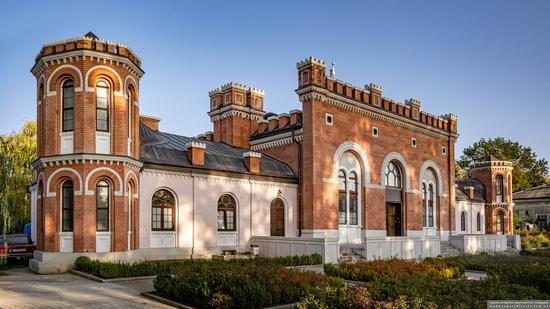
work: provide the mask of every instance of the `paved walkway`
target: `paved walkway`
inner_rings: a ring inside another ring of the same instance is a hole
[[[57,275],[37,275],[31,272],[25,267],[5,271],[8,276],[0,276],[0,308],[4,309],[19,308],[123,308],[172,308],[140,296],[141,290],[148,288],[152,283],[131,284],[105,283],[95,282],[69,273]]]

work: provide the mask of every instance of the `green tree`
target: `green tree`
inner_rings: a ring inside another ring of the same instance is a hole
[[[36,124],[33,120],[25,123],[20,131],[0,136],[0,230],[3,234],[22,231],[24,224],[30,222],[30,196],[26,189],[32,183],[32,168],[31,163],[36,157]]]
[[[468,170],[469,165],[472,163],[486,160],[491,155],[500,160],[510,161],[515,165],[512,171],[513,189],[514,192],[522,190],[543,184],[547,181],[549,170],[547,161],[542,158],[540,160],[531,148],[521,145],[516,142],[499,137],[494,139],[482,139],[471,146],[464,149],[463,154],[457,164],[461,169],[457,168],[457,171],[464,170]]]

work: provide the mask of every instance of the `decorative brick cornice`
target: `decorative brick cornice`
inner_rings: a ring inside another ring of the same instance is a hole
[[[232,117],[239,117],[245,119],[250,119],[258,121],[262,119],[265,112],[253,109],[254,108],[240,106],[232,104],[219,109],[207,113],[211,118],[212,122]]]
[[[294,131],[294,137],[291,132],[286,132],[279,134],[251,141],[251,150],[258,151],[284,146],[292,144],[296,142],[302,142],[303,138],[302,129]]]
[[[413,120],[395,115],[390,112],[357,102],[339,95],[331,93],[330,91],[316,86],[309,86],[298,90],[297,91],[301,102],[307,102],[313,100],[320,101],[321,103],[331,105],[344,110],[349,111],[374,119],[389,123],[413,131],[446,141],[459,136],[456,134],[441,130]]]
[[[69,154],[67,155],[63,155],[39,158],[32,162],[32,166],[34,169],[47,167],[48,166],[62,166],[76,164],[86,164],[119,165],[123,165],[134,170],[139,170],[143,165],[143,163],[128,157],[96,154]]]

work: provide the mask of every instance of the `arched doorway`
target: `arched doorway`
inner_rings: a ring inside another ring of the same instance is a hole
[[[387,236],[403,236],[403,210],[404,206],[403,199],[403,174],[398,163],[393,160],[386,165],[384,172],[386,205],[386,222]]]
[[[270,236],[285,236],[285,208],[284,201],[280,198],[276,198],[271,202],[270,209]]]
[[[361,202],[362,198],[361,193],[361,166],[358,159],[354,153],[348,151],[341,156],[339,161],[338,180],[338,206],[339,240],[340,244],[361,244]]]

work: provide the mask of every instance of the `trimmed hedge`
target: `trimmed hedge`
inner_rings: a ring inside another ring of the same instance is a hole
[[[488,274],[491,279],[518,284],[525,286],[531,286],[536,288],[543,293],[550,294],[550,265],[524,264],[519,264],[515,265],[490,265],[488,268]]]
[[[316,265],[322,263],[322,256],[318,254],[311,254],[313,255],[266,258],[259,257],[250,259],[237,259],[225,261],[223,260],[189,260],[167,261],[151,261],[135,263],[124,263],[104,262],[96,261],[84,256],[78,257],[75,263],[75,269],[95,275],[104,279],[108,279],[126,277],[135,277],[177,273],[180,270],[195,264],[216,265],[236,265],[240,266],[251,265],[272,265],[291,266]]]
[[[550,249],[546,248],[542,249],[536,249],[522,250],[520,251],[520,255],[526,256],[541,257],[545,257],[550,258]]]
[[[154,286],[159,294],[172,300],[201,308],[257,308],[297,302],[317,288],[344,287],[341,279],[328,277],[314,272],[305,272],[276,265],[260,265],[256,264],[240,265],[235,263],[217,264],[197,263],[181,269],[173,275],[159,275],[154,282]]]
[[[550,257],[538,256],[516,255],[480,253],[482,254],[470,255],[465,255],[439,259],[447,264],[462,265],[465,269],[470,270],[487,271],[489,265],[502,264],[508,265],[527,264],[537,263],[538,264],[550,264]]]
[[[436,273],[448,278],[455,278],[464,274],[464,267],[459,263],[449,263],[436,259],[428,259],[419,262],[413,260],[389,259],[385,260],[363,261],[351,264],[341,264],[337,266],[330,264],[324,264],[325,274],[332,276],[340,277],[348,280],[368,282],[375,280],[382,275],[397,274],[432,273]]]

